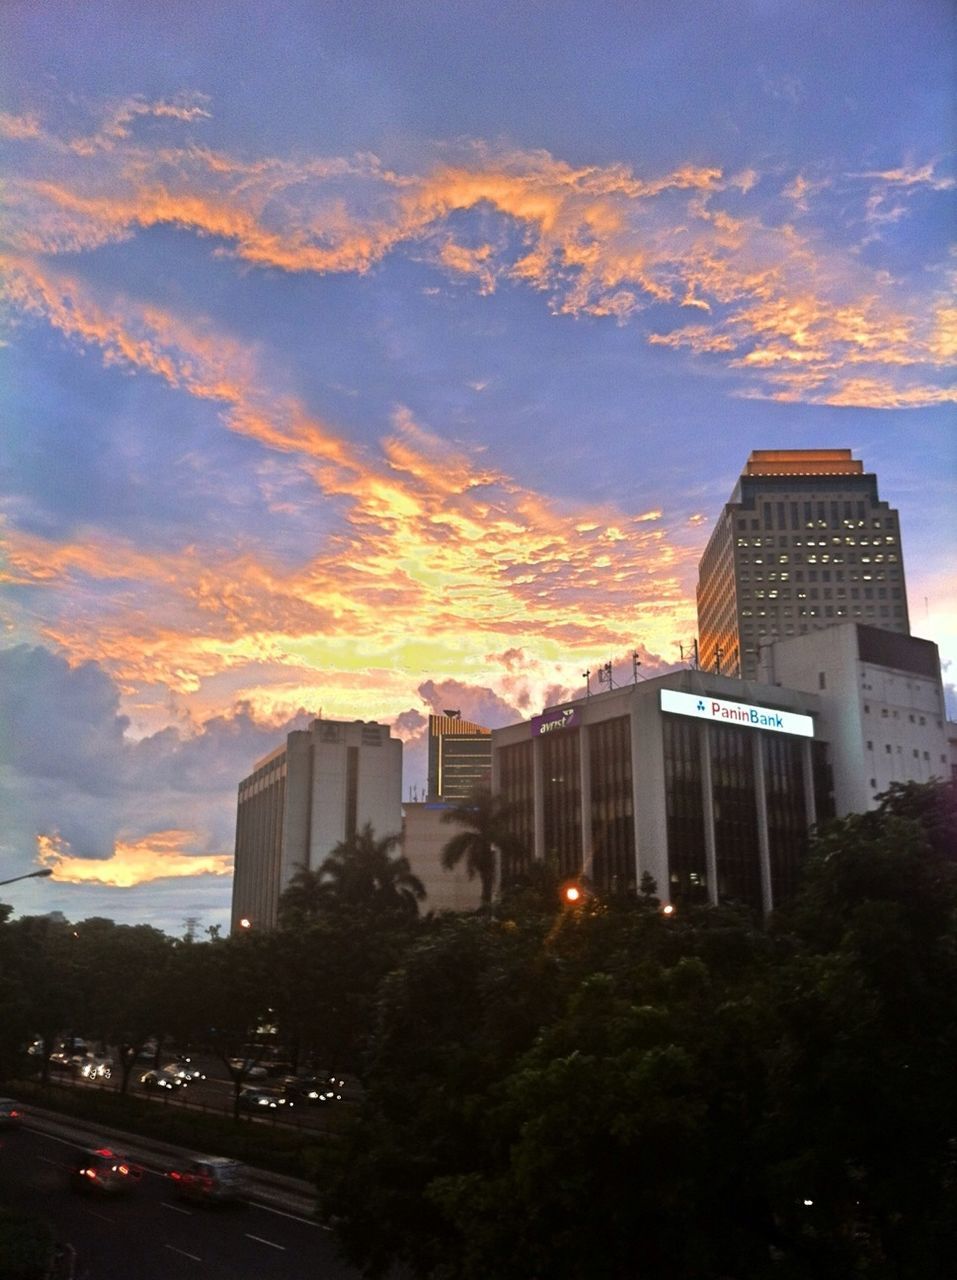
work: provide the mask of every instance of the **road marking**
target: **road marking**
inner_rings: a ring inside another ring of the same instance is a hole
[[[264,1210],[273,1214],[328,1231],[333,1229],[310,1219],[285,1211],[279,1210],[263,1203],[249,1201],[248,1203],[253,1207]]]
[[[161,1202],[161,1207],[188,1216],[193,1216],[192,1212],[181,1207],[167,1202]]]
[[[101,1220],[110,1224],[115,1223],[116,1219],[108,1217],[90,1209],[86,1209],[85,1212]]]
[[[275,1249],[285,1251],[286,1246],[284,1246],[249,1233],[245,1233],[247,1238],[251,1239],[269,1246]]]
[[[196,1261],[202,1261],[201,1257],[175,1247],[167,1243],[163,1246],[171,1251],[172,1251]]]
[[[74,1139],[65,1139],[29,1125],[22,1126],[29,1131],[48,1140],[77,1148],[82,1146],[82,1140]]]

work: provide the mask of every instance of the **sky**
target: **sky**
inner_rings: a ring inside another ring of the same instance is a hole
[[[17,910],[152,923],[175,934],[228,920],[237,784],[258,759],[316,716],[389,722],[405,742],[404,796],[424,783],[427,714],[450,706],[493,728],[582,691],[582,671],[612,661],[626,680],[636,651],[647,674],[672,668],[695,633],[696,563],[752,448],[851,447],[900,515],[912,630],[939,643],[949,683],[957,653],[955,590],[955,11],[950,3],[636,0],[614,4],[506,0],[391,3],[7,0],[0,14],[0,233],[0,528],[3,540],[0,665],[0,879],[51,866],[55,875],[3,890]]]

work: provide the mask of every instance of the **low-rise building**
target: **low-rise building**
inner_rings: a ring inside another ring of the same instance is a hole
[[[763,650],[762,675],[766,682],[816,693],[820,707],[820,733],[829,745],[837,814],[863,812],[876,806],[876,798],[894,782],[923,782],[951,777],[944,694],[937,646],[929,640],[859,624],[847,623],[817,632],[778,641]]]
[[[669,901],[739,901],[766,912],[792,892],[810,827],[833,812],[826,747],[819,730],[820,706],[818,695],[688,669],[551,708],[530,721],[493,731],[493,790],[513,807],[515,834],[525,842],[529,859],[545,860],[560,877],[583,876],[603,893],[636,891],[646,873],[656,881],[659,896]],[[505,882],[524,868],[507,864],[502,870]]]

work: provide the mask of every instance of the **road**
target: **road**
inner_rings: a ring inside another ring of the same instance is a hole
[[[358,1273],[338,1258],[331,1234],[319,1224],[290,1213],[251,1204],[215,1208],[180,1203],[170,1193],[170,1182],[159,1169],[147,1169],[139,1186],[129,1196],[109,1197],[71,1191],[68,1177],[69,1159],[78,1144],[25,1127],[0,1134],[0,1203],[44,1215],[52,1221],[59,1239],[72,1243],[78,1254],[77,1280],[304,1280],[356,1280]]]
[[[144,1088],[140,1082],[143,1075],[154,1067],[151,1060],[138,1062],[130,1076],[129,1093],[160,1105],[194,1108],[232,1115],[234,1100],[234,1086],[221,1060],[210,1055],[197,1055],[193,1062],[207,1073],[207,1080],[192,1082],[187,1088],[170,1091]],[[256,1113],[256,1120],[284,1127],[291,1127],[323,1133],[334,1127],[335,1118],[330,1112],[349,1106],[349,1099],[355,1097],[355,1090],[347,1088],[343,1090],[346,1103],[334,1103],[329,1107],[300,1103],[294,1107],[285,1107]],[[51,1084],[82,1089],[119,1091],[121,1073],[115,1068],[111,1080],[87,1081],[77,1074],[53,1069],[50,1076]],[[245,1082],[251,1087],[280,1091],[280,1079],[256,1079]],[[161,1065],[166,1066],[170,1057],[161,1057]]]

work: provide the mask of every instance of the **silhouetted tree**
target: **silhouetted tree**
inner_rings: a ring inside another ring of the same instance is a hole
[[[442,821],[465,828],[452,836],[444,846],[441,857],[444,868],[451,870],[463,862],[470,880],[478,876],[481,886],[481,905],[486,911],[490,908],[495,884],[498,854],[504,859],[520,861],[526,852],[524,844],[512,831],[510,822],[515,808],[485,788],[477,788],[467,800],[443,813]]]

